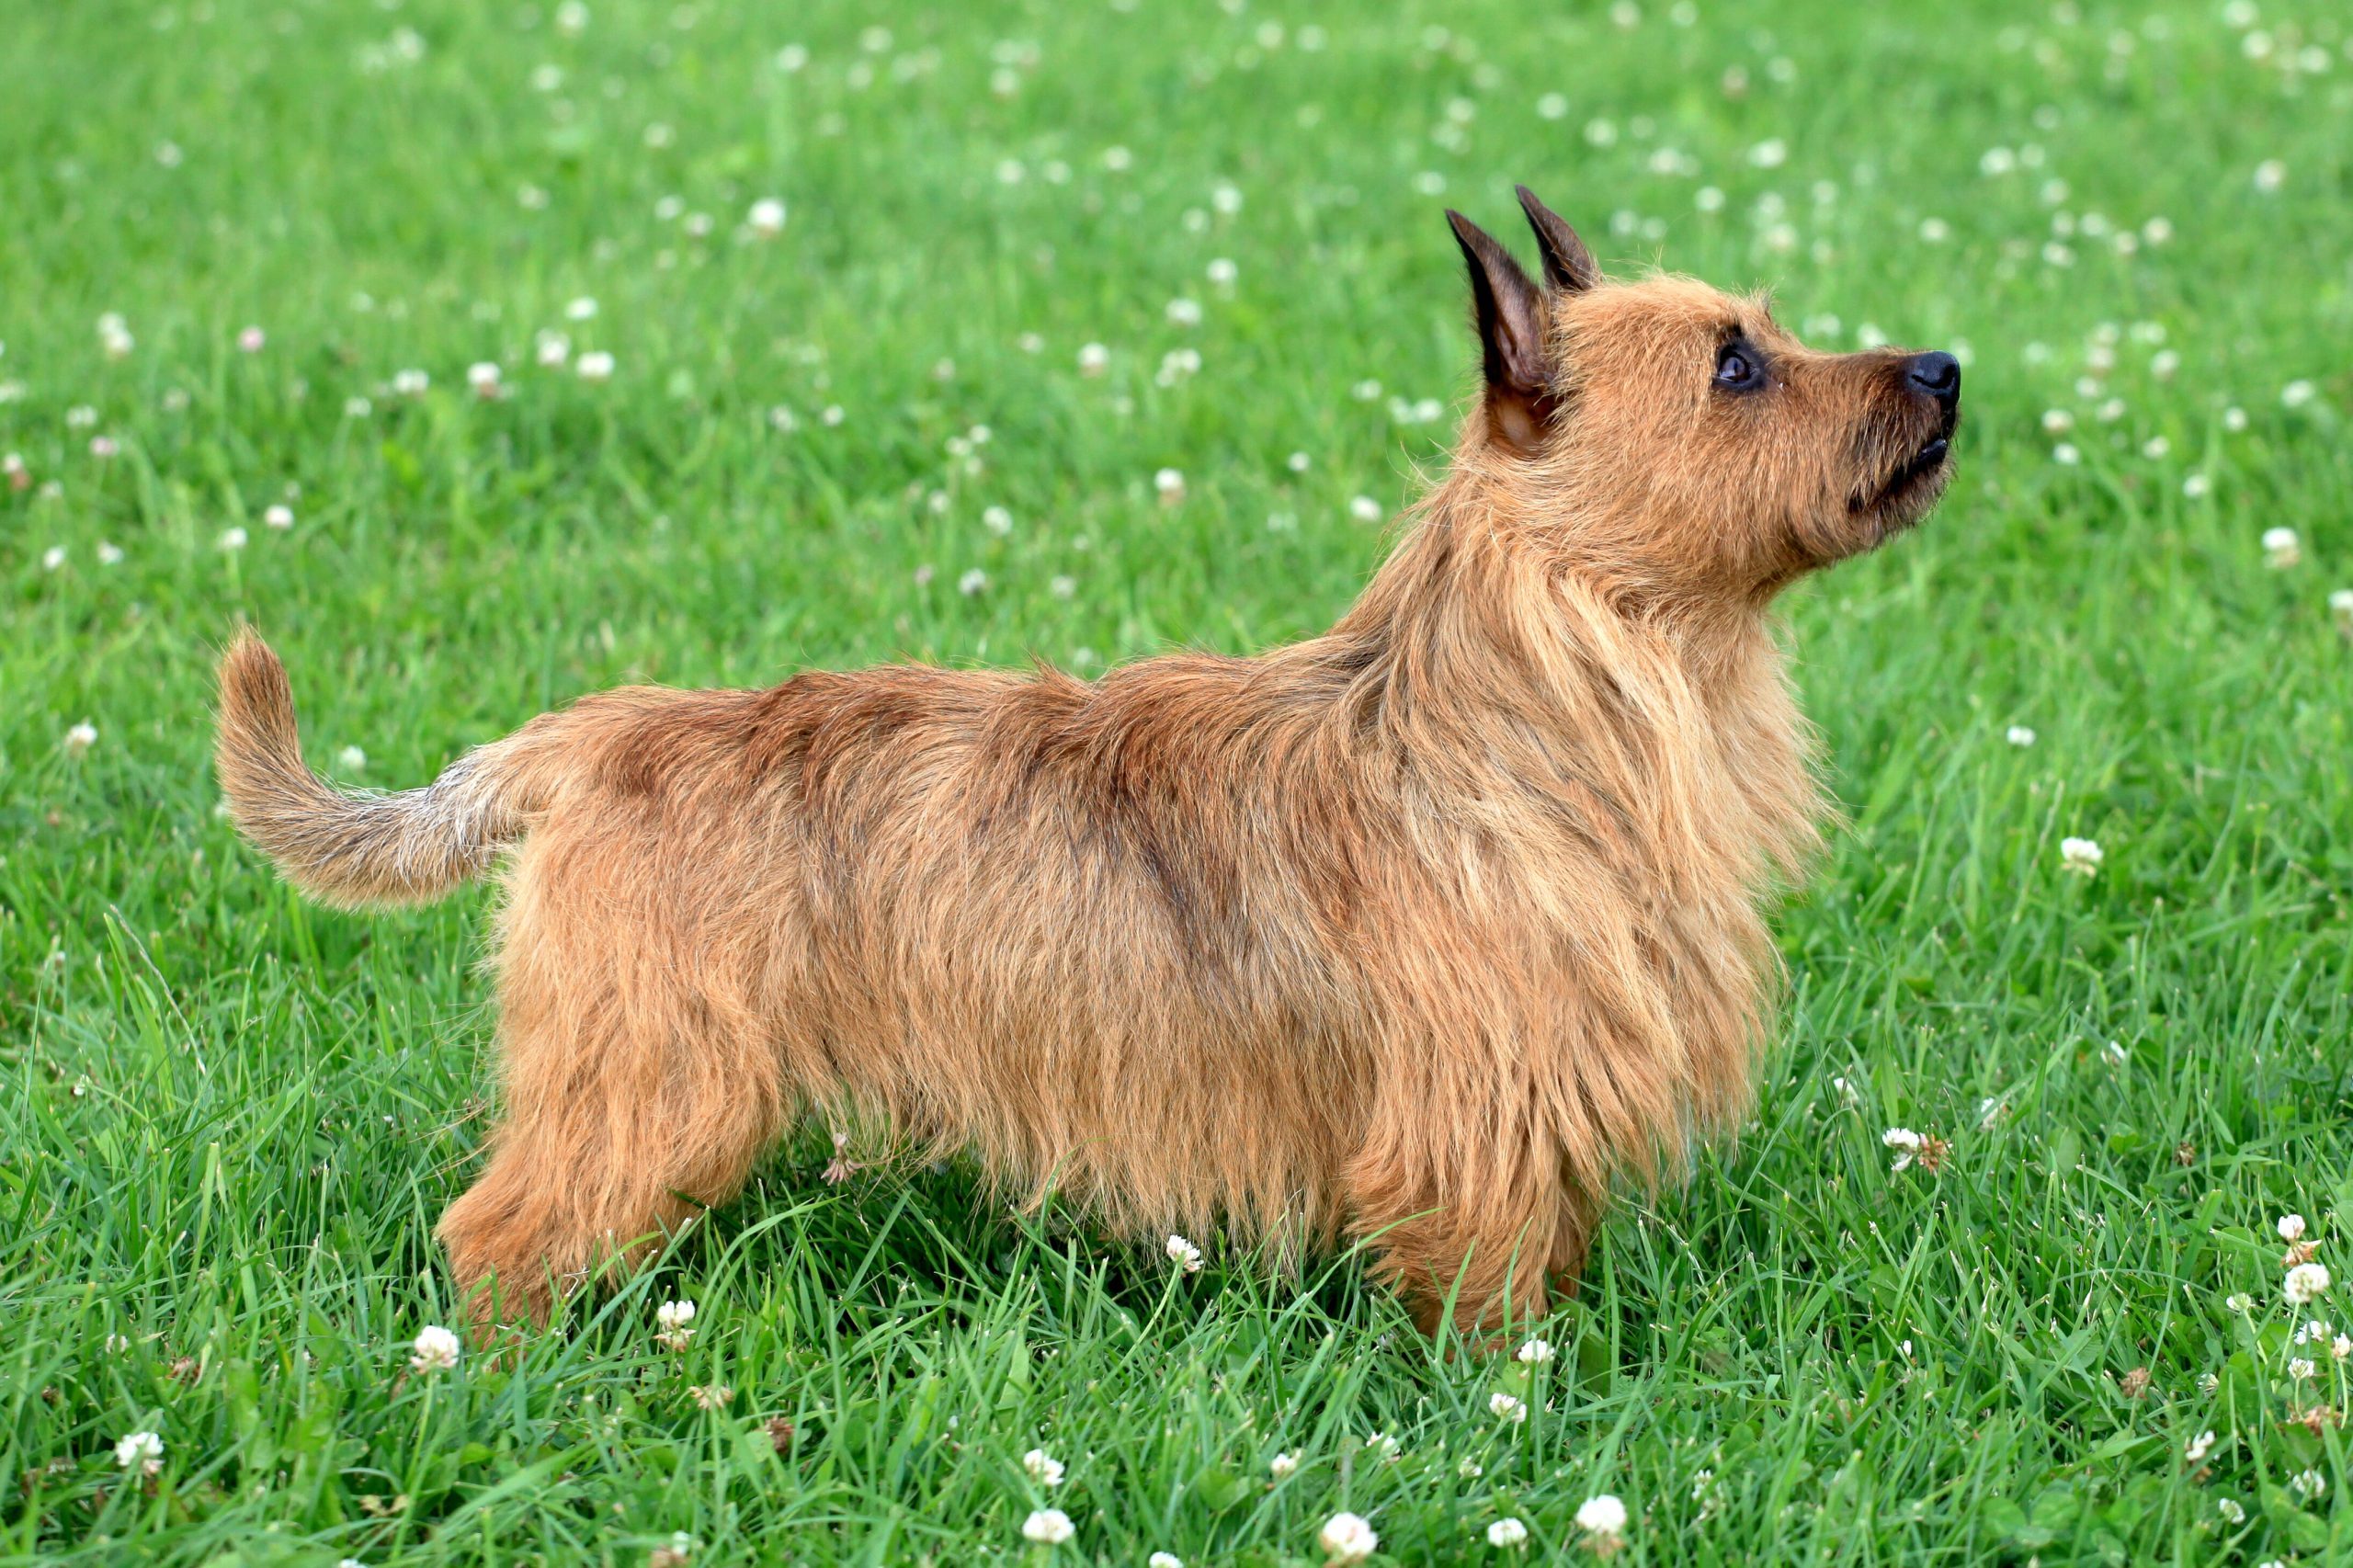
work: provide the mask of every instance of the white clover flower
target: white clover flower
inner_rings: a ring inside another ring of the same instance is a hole
[[[2244,1506],[2232,1498],[2224,1497],[2217,1500],[2217,1513],[2228,1523],[2234,1526],[2243,1523],[2245,1517]]]
[[[597,383],[610,381],[615,369],[615,357],[608,351],[598,350],[583,353],[577,357],[574,366],[575,374],[583,381]]]
[[[2275,569],[2287,569],[2297,565],[2302,560],[2299,536],[2292,528],[2275,527],[2265,530],[2261,538],[2261,544],[2268,565]]]
[[[1035,1511],[1029,1515],[1022,1525],[1021,1533],[1029,1541],[1051,1546],[1068,1542],[1075,1535],[1074,1527],[1068,1515],[1059,1509],[1049,1508]]]
[[[1887,1128],[1882,1133],[1881,1139],[1883,1146],[1897,1153],[1897,1157],[1892,1167],[1893,1171],[1900,1172],[1907,1168],[1916,1157],[1924,1142],[1923,1135],[1908,1128],[1898,1126]]]
[[[684,1327],[692,1323],[697,1314],[697,1304],[690,1299],[678,1300],[667,1300],[657,1308],[656,1316],[659,1326],[665,1330],[674,1330]]]
[[[282,531],[291,528],[295,519],[291,508],[282,504],[274,504],[264,509],[263,519],[265,525],[276,530]]]
[[[1490,1544],[1497,1548],[1511,1549],[1521,1547],[1528,1541],[1529,1532],[1524,1522],[1516,1517],[1497,1519],[1487,1528],[1486,1538]]]
[[[124,557],[124,552],[121,548],[108,541],[100,541],[95,549],[96,557],[101,565],[110,566],[120,563]]]
[[[1271,1479],[1279,1482],[1296,1472],[1300,1461],[1297,1454],[1290,1452],[1278,1452],[1269,1460],[1268,1469]]]
[[[1183,1560],[1173,1553],[1164,1551],[1154,1551],[1147,1560],[1147,1568],[1186,1568]]]
[[[2051,455],[2053,460],[2063,466],[2075,466],[2080,463],[2081,452],[2073,443],[2062,442],[2052,447]]]
[[[2303,406],[2313,402],[2316,394],[2314,383],[2309,380],[2298,379],[2284,384],[2280,393],[2280,401],[2283,405],[2292,408]]]
[[[218,540],[218,547],[225,551],[233,552],[244,550],[249,540],[246,531],[243,527],[233,526],[222,532]]]
[[[2060,850],[2063,871],[2087,878],[2095,876],[2104,858],[2104,853],[2097,842],[2088,838],[2066,837],[2062,840]]]
[[[754,202],[748,210],[746,222],[754,233],[764,238],[773,238],[781,233],[787,222],[787,206],[782,200],[775,198],[763,198]]]
[[[458,1336],[446,1327],[429,1324],[420,1330],[414,1342],[410,1361],[413,1369],[419,1373],[431,1373],[450,1370],[457,1366],[461,1351]]]
[[[1076,358],[1077,367],[1082,374],[1090,377],[1102,375],[1109,364],[1109,351],[1106,346],[1098,342],[1090,342],[1080,347]]]
[[[1360,523],[1372,523],[1380,521],[1383,515],[1383,509],[1379,502],[1370,496],[1358,495],[1349,502],[1349,512],[1352,518]]]
[[[2301,1213],[2288,1213],[2279,1217],[2276,1222],[2276,1231],[2281,1241],[2292,1244],[2302,1239],[2307,1230],[2307,1221]]]
[[[571,345],[568,335],[551,330],[541,330],[535,336],[535,360],[541,369],[561,369],[569,358]]]
[[[1041,1449],[1034,1449],[1022,1455],[1022,1465],[1032,1481],[1046,1487],[1061,1486],[1064,1479],[1066,1466]]]
[[[1184,296],[1170,300],[1165,308],[1166,317],[1172,324],[1188,327],[1199,324],[1203,317],[1203,309],[1198,301]]]
[[[1366,1451],[1378,1455],[1384,1462],[1395,1462],[1402,1457],[1402,1442],[1394,1437],[1377,1430],[1369,1435],[1365,1441]]]
[[[2054,435],[2065,434],[2075,428],[2075,421],[2074,414],[2068,409],[2054,407],[2045,411],[2040,418],[2041,426],[2048,433]]]
[[[258,353],[267,344],[267,335],[263,328],[257,325],[248,325],[241,330],[236,340],[236,345],[240,351],[248,354]]]
[[[2308,1468],[2290,1479],[2289,1486],[2303,1501],[2310,1502],[2323,1494],[2326,1489],[2326,1479],[2317,1470]]]
[[[1190,375],[1198,372],[1201,364],[1201,358],[1198,350],[1190,348],[1173,349],[1164,356],[1154,378],[1156,385],[1170,387]]]
[[[365,418],[372,415],[372,401],[366,396],[356,395],[347,398],[344,406],[344,414],[347,418]]]
[[[1379,1537],[1368,1519],[1353,1513],[1342,1512],[1330,1517],[1319,1533],[1319,1542],[1333,1563],[1354,1563],[1370,1556],[1379,1546]]]
[[[2325,1266],[2316,1262],[2305,1262],[2288,1270],[2283,1281],[2283,1295],[2291,1305],[2306,1305],[2329,1290],[2332,1284],[2332,1276]]]
[[[2353,1358],[2353,1337],[2340,1332],[2332,1339],[2330,1346],[2332,1357],[2340,1361]]]
[[[2283,160],[2268,159],[2257,165],[2253,174],[2253,185],[2257,191],[2268,194],[2278,191],[2284,185],[2287,176],[2287,169]]]
[[[2032,728],[2021,725],[2012,725],[2006,731],[2006,739],[2012,746],[2024,748],[2035,745],[2038,736]]]
[[[63,745],[64,753],[68,758],[77,760],[85,756],[95,745],[98,738],[98,733],[95,725],[85,720],[71,726],[66,733]]]
[[[580,296],[570,301],[565,307],[564,313],[567,319],[575,322],[583,322],[596,318],[599,312],[598,301],[592,296]]]
[[[2185,1446],[2184,1457],[2187,1463],[2193,1465],[2202,1463],[2211,1450],[2216,1441],[2216,1434],[2210,1428],[2194,1437]]]
[[[2212,484],[2211,476],[2201,472],[2185,476],[2182,484],[2182,493],[2185,497],[2193,500],[2201,499],[2211,494]]]
[[[395,371],[391,385],[396,394],[413,398],[421,397],[429,390],[430,379],[426,371],[415,369],[405,369]]]
[[[1526,1365],[1539,1365],[1550,1362],[1554,1358],[1554,1347],[1548,1342],[1540,1337],[1531,1337],[1520,1346],[1516,1353],[1517,1359]]]
[[[501,369],[498,364],[491,361],[481,361],[470,365],[466,372],[466,378],[469,385],[478,397],[487,400],[495,399],[501,395]]]
[[[2306,1381],[2313,1377],[2316,1370],[2315,1363],[2308,1358],[2297,1358],[2290,1360],[2287,1369],[2289,1377],[2294,1381]]]
[[[1173,468],[1162,468],[1154,474],[1154,484],[1163,505],[1173,506],[1182,501],[1186,493],[1185,478],[1181,472]]]
[[[1616,1538],[1623,1532],[1629,1517],[1625,1505],[1614,1494],[1603,1494],[1590,1498],[1579,1507],[1575,1515],[1576,1524],[1589,1534],[1597,1537]]]
[[[2120,1040],[2110,1040],[2102,1050],[2102,1057],[2111,1067],[2121,1068],[2129,1062],[2129,1052]]]
[[[985,591],[989,584],[987,574],[980,568],[972,568],[962,574],[958,582],[959,592],[968,597],[976,597]]]
[[[115,1461],[119,1468],[147,1475],[158,1474],[163,1465],[164,1445],[158,1434],[145,1429],[130,1433],[119,1438],[114,1448]]]
[[[1210,282],[1221,288],[1231,288],[1238,279],[1238,267],[1231,258],[1218,257],[1211,260],[1206,267],[1205,275]]]
[[[339,771],[349,773],[357,773],[363,770],[368,763],[365,752],[356,744],[347,744],[337,753],[336,761]]]
[[[1001,506],[991,506],[984,509],[982,516],[983,524],[990,532],[1000,537],[1009,535],[1013,528],[1013,518],[1008,509]]]
[[[1493,1415],[1508,1424],[1522,1424],[1528,1419],[1528,1406],[1523,1399],[1506,1392],[1498,1391],[1491,1394],[1487,1406]]]
[[[2234,1312],[2251,1312],[2256,1304],[2253,1299],[2242,1292],[2235,1292],[2225,1298],[2223,1304],[2226,1310]]]
[[[1776,168],[1786,163],[1789,150],[1786,142],[1779,138],[1770,138],[1756,143],[1748,150],[1747,160],[1754,166],[1760,168]]]
[[[1164,1245],[1168,1257],[1178,1265],[1180,1271],[1187,1274],[1199,1272],[1202,1267],[1202,1252],[1199,1246],[1181,1235],[1171,1234]]]

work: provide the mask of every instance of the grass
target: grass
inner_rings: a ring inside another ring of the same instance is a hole
[[[539,6],[170,4],[8,7],[9,108],[0,118],[0,437],[30,483],[0,495],[0,1562],[637,1562],[686,1545],[696,1561],[1314,1562],[1331,1513],[1369,1515],[1393,1562],[1488,1560],[1490,1522],[1524,1519],[1532,1556],[1575,1549],[1588,1496],[1625,1498],[1627,1562],[2325,1562],[2353,1553],[2345,1437],[2346,1371],[2283,1301],[2278,1214],[2306,1214],[2327,1263],[2353,1213],[2347,650],[2327,593],[2351,580],[2353,53],[2334,6],[2280,0],[2256,23],[2210,6],[1643,6],[1635,25],[1504,5],[1271,13],[977,3],[882,18],[851,7],[597,6],[576,37]],[[781,1150],[744,1199],[514,1359],[404,1376],[415,1335],[453,1313],[428,1227],[472,1168],[486,1078],[480,900],[365,920],[304,907],[233,839],[206,767],[210,658],[239,617],[261,623],[291,664],[316,757],[369,783],[407,784],[549,705],[628,679],[737,685],[892,658],[1095,665],[1183,642],[1247,651],[1328,624],[1381,551],[1353,497],[1393,507],[1440,457],[1472,364],[1442,201],[1506,233],[1512,179],[1528,180],[1613,259],[1772,286],[1813,338],[1972,346],[1961,480],[1927,529],[1788,597],[1795,668],[1850,818],[1814,888],[1779,919],[1791,990],[1752,1127],[1677,1187],[1617,1210],[1538,1368],[1433,1349],[1345,1258],[1293,1288],[1218,1253],[1191,1278],[1060,1221],[984,1213],[954,1169],[824,1184],[817,1143]],[[534,365],[540,330],[615,357],[606,382]],[[1941,1170],[1890,1172],[1889,1125],[1949,1139]],[[126,1480],[112,1446],[139,1428],[161,1435],[161,1472]],[[1068,1546],[1025,1545],[1022,1519],[1051,1502],[1076,1522]],[[689,1348],[656,1346],[655,1306],[700,1303]],[[2105,846],[2096,878],[2062,872],[2062,835]],[[776,239],[741,233],[752,201],[790,202]],[[470,396],[465,367],[490,358],[512,395]],[[1069,1466],[1050,1493],[1019,1459],[1041,1446]],[[2302,563],[2270,566],[2260,536],[2297,529]],[[114,358],[92,325],[110,311],[135,341]]]

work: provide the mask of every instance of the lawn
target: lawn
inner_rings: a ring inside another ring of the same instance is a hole
[[[892,1562],[1321,1563],[1327,1518],[1364,1516],[1391,1562],[1507,1562],[1622,1545],[1626,1563],[2345,1562],[2353,1542],[2337,1291],[2289,1301],[2281,1217],[2342,1274],[2353,1216],[2353,38],[2326,0],[1943,7],[1808,3],[1265,8],[1262,1],[869,7],[6,1],[0,183],[0,1562]],[[551,705],[626,680],[736,686],[892,659],[1101,667],[1180,643],[1245,653],[1327,626],[1381,556],[1385,518],[1442,462],[1476,369],[1446,204],[1518,243],[1515,179],[1578,223],[1605,262],[1774,289],[1780,316],[1817,344],[1951,347],[1970,367],[1959,480],[1925,529],[1784,599],[1792,664],[1846,815],[1814,885],[1778,918],[1790,992],[1751,1124],[1677,1185],[1619,1207],[1534,1362],[1433,1347],[1347,1256],[1271,1284],[1211,1236],[1193,1275],[1061,1218],[991,1212],[956,1167],[822,1177],[831,1147],[805,1137],[645,1274],[509,1355],[412,1370],[419,1332],[456,1319],[429,1226],[474,1168],[490,1085],[479,892],[422,912],[356,918],[300,903],[222,820],[208,762],[210,660],[242,618],[288,658],[315,762],[352,782],[405,787]],[[1587,1537],[1575,1516],[1600,1494],[1629,1511],[1616,1537]],[[1949,1145],[1899,1170],[1891,1128]],[[1074,1522],[1064,1545],[1023,1539],[1045,1507]]]

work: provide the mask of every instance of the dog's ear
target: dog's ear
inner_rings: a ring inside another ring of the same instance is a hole
[[[1509,253],[1461,214],[1449,209],[1446,214],[1467,262],[1471,279],[1475,325],[1481,338],[1490,426],[1498,439],[1523,452],[1534,450],[1552,411],[1553,401],[1544,353],[1544,308],[1541,293]]]
[[[1600,272],[1590,252],[1570,225],[1551,210],[1526,186],[1517,186],[1516,191],[1538,240],[1542,256],[1544,275],[1549,287],[1556,291],[1572,292],[1590,289],[1600,281]]]

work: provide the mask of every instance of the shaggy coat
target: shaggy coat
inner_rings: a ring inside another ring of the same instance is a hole
[[[1814,848],[1821,802],[1766,608],[1777,588],[1919,517],[1942,484],[1957,400],[1924,386],[1921,355],[1812,355],[1779,330],[1763,306],[1674,278],[1607,284],[1565,224],[1524,196],[1547,263],[1540,288],[1487,236],[1455,220],[1471,267],[1488,383],[1444,482],[1424,497],[1361,598],[1327,634],[1249,659],[1175,653],[1100,677],[900,667],[800,675],[767,691],[619,690],[585,698],[468,756],[423,790],[371,798],[335,790],[305,767],[283,666],[249,631],[223,658],[218,770],[240,826],[307,893],[347,907],[430,899],[495,866],[505,885],[494,937],[504,1106],[484,1171],[439,1223],[454,1272],[486,1324],[501,1310],[543,1319],[558,1296],[732,1193],[798,1118],[881,1128],[921,1150],[962,1153],[1005,1190],[1074,1199],[1121,1233],[1226,1231],[1296,1251],[1360,1238],[1427,1327],[1526,1316],[1577,1268],[1612,1183],[1655,1178],[1701,1133],[1741,1116],[1777,976],[1762,910]]]

